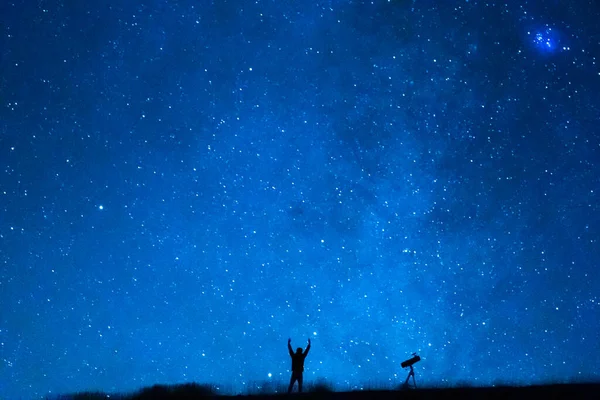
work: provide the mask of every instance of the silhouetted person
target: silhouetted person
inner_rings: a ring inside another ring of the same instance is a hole
[[[288,390],[288,393],[291,393],[295,382],[298,381],[298,391],[302,392],[303,377],[304,365],[304,361],[311,347],[311,342],[309,337],[308,344],[305,351],[300,347],[296,348],[296,353],[293,352],[291,345],[291,339],[288,339],[288,347],[289,353],[292,359],[292,373]]]

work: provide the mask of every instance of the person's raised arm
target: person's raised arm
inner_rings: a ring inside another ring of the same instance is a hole
[[[288,349],[290,356],[293,356],[293,350],[291,346],[291,339],[292,338],[288,339]]]
[[[304,355],[305,356],[307,355],[311,347],[311,341],[309,337],[308,340],[308,344],[305,350]]]

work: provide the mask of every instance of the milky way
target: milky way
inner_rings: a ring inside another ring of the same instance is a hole
[[[170,2],[155,0],[140,5],[81,2],[6,3],[0,15],[0,398],[33,397],[87,390],[126,392],[157,383],[210,382],[226,393],[247,393],[262,385],[288,383],[291,365],[285,344],[304,347],[310,336],[313,345],[305,365],[305,384],[325,379],[338,390],[374,387],[391,388],[403,383],[407,373],[399,364],[416,352],[423,360],[415,365],[417,384],[430,385],[562,382],[599,379],[600,181],[600,87],[598,10],[591,1],[493,5],[483,2],[377,1],[290,2],[258,1]]]

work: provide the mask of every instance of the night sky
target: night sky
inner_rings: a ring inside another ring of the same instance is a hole
[[[600,41],[599,12],[596,0],[556,1],[325,1],[43,1],[6,0],[0,6],[0,398],[32,397],[86,390],[126,392],[154,384],[215,383],[233,393],[245,393],[261,381],[288,384],[290,372],[287,338],[295,349],[312,339],[312,350],[306,360],[305,385],[325,378],[339,390],[403,384],[407,374],[399,365],[416,351],[423,359],[415,367],[417,384],[432,385],[559,382],[600,378]]]

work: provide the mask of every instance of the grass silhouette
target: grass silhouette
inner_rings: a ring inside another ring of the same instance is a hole
[[[59,400],[161,400],[166,399],[199,400],[204,399],[249,397],[253,400],[270,399],[281,397],[301,397],[313,399],[356,400],[431,399],[512,399],[536,399],[540,398],[551,399],[600,399],[600,383],[596,380],[580,378],[577,383],[555,384],[527,386],[512,386],[499,383],[491,387],[472,387],[469,383],[463,382],[452,387],[445,386],[414,389],[407,389],[402,386],[392,389],[381,389],[382,385],[369,385],[366,389],[362,386],[355,390],[340,392],[334,390],[333,385],[323,379],[305,383],[303,393],[297,393],[287,394],[287,384],[269,381],[265,382],[252,382],[248,385],[246,394],[223,394],[217,385],[191,383],[172,385],[153,385],[128,394],[114,394],[99,392],[83,392],[58,396]]]

